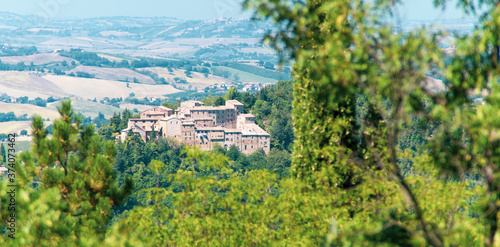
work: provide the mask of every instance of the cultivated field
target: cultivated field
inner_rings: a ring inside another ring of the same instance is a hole
[[[133,109],[137,109],[139,112],[153,108],[154,106],[143,105],[129,104],[121,104],[120,107],[120,109],[124,110],[127,109],[132,111]]]
[[[29,134],[30,132],[31,134],[31,121],[12,121],[8,122],[0,122],[0,133],[8,134],[15,133],[20,134],[21,129],[22,130],[27,130]],[[52,124],[52,121],[48,121],[44,122],[45,126],[46,127]]]
[[[132,82],[135,77],[140,83],[155,84],[155,81],[150,77],[139,73],[129,69],[123,68],[106,68],[90,66],[79,66],[71,70],[67,73],[85,72],[86,73],[92,74],[96,76],[96,78],[108,80],[116,80],[114,81],[120,80]]]
[[[83,114],[85,117],[89,117],[93,118],[97,117],[100,112],[107,118],[112,117],[115,112],[120,112],[124,110],[111,106],[102,104],[101,103],[84,100],[73,99],[71,99],[72,105],[72,109],[76,112]],[[47,104],[47,108],[55,110],[62,103],[58,102],[53,102],[55,103]]]
[[[148,70],[158,74],[161,77],[165,78],[168,82],[172,83],[175,77],[185,79],[189,84],[176,84],[176,86],[184,88],[188,88],[190,84],[194,88],[202,89],[208,86],[216,84],[228,84],[233,82],[228,79],[221,77],[210,75],[206,78],[202,73],[194,72],[191,73],[191,77],[186,77],[185,70],[177,69],[173,69],[172,73],[169,72],[167,68],[152,67],[150,68],[145,68],[145,70]]]
[[[265,77],[260,76],[246,72],[235,69],[229,67],[221,66],[216,66],[212,68],[214,68],[229,72],[233,74],[233,75],[236,74],[240,77],[240,81],[242,82],[246,82],[265,83],[275,83],[278,81],[277,80]]]
[[[91,51],[111,53],[127,53],[124,49],[129,48],[128,53],[134,54],[135,47],[139,46],[143,44],[143,42],[136,41],[132,40],[115,40],[107,38],[103,38],[95,37],[91,38],[87,37],[63,37],[61,38],[57,37],[37,44],[38,48],[47,50],[64,49],[79,48],[83,49],[87,51]]]
[[[34,65],[40,65],[52,63],[56,63],[65,61],[69,63],[76,60],[51,53],[45,53],[43,54],[37,54],[26,56],[16,56],[4,57],[0,57],[0,60],[4,63],[14,64],[18,64],[20,62],[24,62],[25,65],[30,65],[32,61]]]
[[[6,93],[10,96],[19,97],[23,96],[27,96],[32,99],[37,97],[46,98],[50,96],[59,97],[65,97],[69,95],[57,85],[48,80],[41,77],[35,75],[29,72],[5,71],[0,71],[0,78],[2,78],[0,81],[0,93]]]
[[[131,36],[136,35],[129,32],[115,31],[103,31],[99,33],[101,34],[101,35],[106,37],[107,36],[115,36],[119,37],[124,36]]]
[[[161,97],[164,95],[180,92],[180,90],[174,88],[170,85],[155,85],[130,83],[128,88],[126,82],[122,82],[110,80],[96,79],[80,78],[65,76],[45,75],[44,79],[51,82],[56,85],[68,94],[84,99],[95,99],[100,100],[105,97],[114,98],[127,98],[131,93],[135,93],[136,97],[142,98],[145,97]]]
[[[121,58],[118,57],[105,54],[98,54],[98,56],[109,60],[113,62],[120,62],[125,59]]]
[[[35,115],[39,115],[43,118],[48,118],[51,120],[58,118],[60,116],[57,110],[44,107],[41,107],[29,104],[20,104],[8,103],[0,102],[0,113],[3,113],[14,112],[16,116],[20,116],[28,113],[28,117],[31,117]]]

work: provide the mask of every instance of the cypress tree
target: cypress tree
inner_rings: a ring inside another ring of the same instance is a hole
[[[6,154],[6,150],[4,144],[2,143],[0,150],[0,154],[1,158],[0,162],[1,162],[0,164],[3,164],[7,159]]]
[[[152,130],[151,137],[149,137],[153,140],[156,139],[156,133],[154,125],[152,126]]]

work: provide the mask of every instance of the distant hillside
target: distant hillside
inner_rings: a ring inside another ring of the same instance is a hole
[[[37,34],[61,36],[68,36],[68,32],[74,33],[85,30],[90,31],[87,36],[96,37],[107,37],[111,38],[122,37],[147,39],[156,38],[165,38],[169,39],[180,38],[208,38],[212,37],[223,38],[237,37],[244,38],[261,38],[264,30],[270,28],[270,25],[258,24],[247,19],[228,19],[200,20],[196,21],[192,20],[186,21],[173,18],[163,17],[156,17],[152,18],[144,17],[106,17],[82,19],[46,19],[38,17],[18,15],[7,12],[0,12],[0,27],[4,26],[3,31],[8,31],[16,33],[23,32]]]
[[[133,93],[138,97],[161,97],[164,95],[180,92],[180,90],[174,88],[170,85],[158,85],[131,83],[113,80],[97,79],[83,78],[60,75],[36,74],[32,72],[4,71],[0,71],[0,94],[4,93],[10,96],[17,97],[27,96],[31,99],[38,97],[46,99],[51,96],[57,98],[73,96],[79,97],[85,99],[102,99],[106,97],[113,98],[124,98]]]
[[[76,61],[70,58],[64,57],[61,56],[56,54],[50,53],[45,53],[41,54],[37,54],[26,56],[14,56],[0,57],[1,63],[16,64],[22,62],[27,65],[29,65],[32,63],[35,65],[41,65],[66,61],[68,63],[72,63],[70,62]]]
[[[52,120],[59,117],[60,115],[56,109],[50,109],[45,107],[41,107],[29,104],[20,104],[8,103],[0,102],[0,113],[4,113],[13,112],[18,116],[20,115],[27,114],[28,119],[35,115],[39,115],[43,117],[44,118],[48,118]]]
[[[82,72],[90,74],[100,79],[120,81],[124,81],[133,82],[135,77],[138,81],[142,83],[149,84],[155,84],[155,82],[152,78],[129,69],[121,68],[106,68],[90,66],[79,66],[67,72],[68,73],[73,73]]]
[[[100,104],[101,103],[84,100],[71,99],[72,103],[72,107],[74,111],[82,114],[86,117],[90,117],[93,118],[97,117],[100,112],[107,118],[112,117],[115,112],[117,113],[123,111],[123,110],[112,106]],[[56,109],[62,102],[55,102],[48,105],[47,106],[48,109]]]
[[[112,54],[123,54],[129,56],[167,57],[191,57],[198,49],[221,45],[231,47],[231,46],[243,44],[247,47],[251,46],[256,54],[266,54],[270,51],[259,43],[266,31],[272,27],[268,24],[254,22],[248,19],[218,19],[212,20],[186,21],[173,18],[161,17],[148,18],[144,17],[107,17],[83,19],[51,19],[35,18],[31,16],[24,16],[0,11],[0,34],[3,38],[2,43],[11,45],[36,46],[41,52],[51,52],[58,49],[82,48],[89,51]],[[223,51],[219,51],[215,56],[226,56]],[[212,59],[206,55],[202,59]]]

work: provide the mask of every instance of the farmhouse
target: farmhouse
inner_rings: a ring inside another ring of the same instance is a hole
[[[235,145],[242,153],[250,154],[261,148],[268,154],[270,150],[270,135],[255,123],[255,117],[250,114],[244,114],[244,105],[236,100],[227,100],[225,105],[216,107],[210,106],[206,106],[201,101],[190,101],[182,102],[180,107],[174,111],[168,108],[160,106],[141,112],[139,119],[129,119],[128,128],[122,130],[120,137],[123,142],[130,131],[140,136],[146,142],[155,131],[155,136],[162,138],[170,138],[175,139],[188,145],[194,145],[198,146],[203,150],[212,150],[217,144],[224,148],[229,149],[231,145]]]

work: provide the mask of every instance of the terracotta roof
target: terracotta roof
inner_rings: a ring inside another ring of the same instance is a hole
[[[192,118],[193,121],[202,120],[215,120],[212,118],[205,117],[207,118]]]
[[[256,124],[245,124],[242,130],[241,131],[243,135],[260,136],[270,136],[269,133],[268,133]]]
[[[167,121],[169,120],[176,119],[180,120],[182,119],[176,116],[168,116],[170,117],[166,117],[159,120],[163,121]]]
[[[157,121],[160,119],[154,118],[142,118],[138,119],[128,119],[131,121]]]
[[[173,110],[167,107],[161,106],[156,106],[158,107],[154,107],[143,111],[141,111],[141,113],[153,110],[153,109],[157,109],[157,108],[168,111],[173,111]]]
[[[244,104],[236,100],[228,100],[227,99],[226,104],[229,103],[233,104],[234,105],[244,105]]]
[[[196,127],[196,130],[211,131],[223,131],[226,129],[222,127]]]
[[[227,133],[241,133],[241,130],[239,129],[225,129],[224,131]]]
[[[252,114],[240,114],[239,117],[249,118],[248,117],[254,118],[255,116]]]

